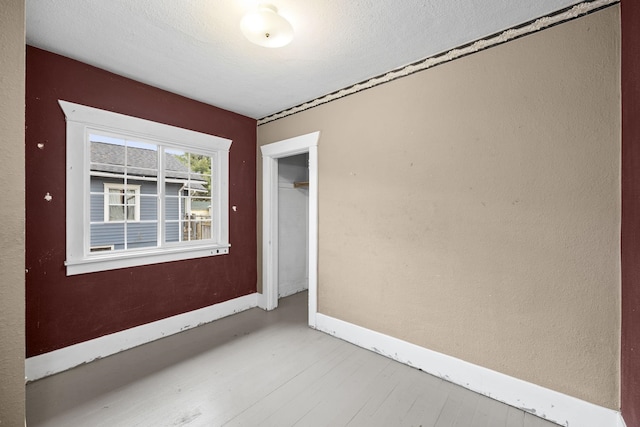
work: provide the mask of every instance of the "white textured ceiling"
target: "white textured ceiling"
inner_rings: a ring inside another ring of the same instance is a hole
[[[292,23],[295,33],[293,43],[277,50],[259,47],[247,41],[240,32],[239,23],[243,14],[257,4],[257,0],[27,0],[27,43],[169,91],[257,119],[278,112],[413,62],[576,4],[581,0],[276,0],[270,2]]]

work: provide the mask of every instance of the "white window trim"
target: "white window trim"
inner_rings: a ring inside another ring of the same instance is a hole
[[[135,211],[133,220],[127,220],[126,222],[140,222],[140,185],[123,184],[115,183],[108,183],[104,182],[104,197],[103,201],[104,205],[104,223],[124,223],[124,220],[118,221],[112,220],[109,218],[110,210],[110,189],[125,190],[135,190]],[[125,210],[125,219],[126,217],[126,208]]]
[[[216,255],[228,254],[230,246],[228,229],[229,151],[232,141],[228,139],[85,106],[65,101],[58,100],[65,115],[67,124],[66,175],[66,264],[67,275],[72,275]],[[210,152],[216,152],[217,163],[213,178],[217,186],[215,192],[218,196],[215,215],[217,228],[214,235],[218,237],[215,242],[191,242],[187,245],[173,245],[120,252],[90,252],[90,207],[89,203],[90,185],[90,148],[87,135],[92,131],[111,132],[131,137],[157,141],[186,149]]]

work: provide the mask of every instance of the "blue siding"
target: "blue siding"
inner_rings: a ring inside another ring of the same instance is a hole
[[[115,249],[124,249],[124,230],[125,226],[124,223],[110,223],[106,224],[91,224],[91,247],[107,245],[115,245]]]
[[[166,223],[165,233],[165,237],[167,242],[178,242],[180,237],[180,227],[178,222],[172,222],[170,223]]]
[[[157,246],[157,224],[155,223],[127,223],[127,243],[128,249],[142,247]]]
[[[90,219],[92,223],[90,243],[92,247],[97,246],[114,245],[114,249],[119,250],[124,249],[125,227],[126,227],[128,248],[152,247],[157,245],[157,225],[156,218],[158,198],[156,193],[157,187],[156,181],[140,181],[128,180],[131,185],[140,185],[140,220],[148,222],[108,223],[104,223],[104,183],[122,184],[120,180],[98,177],[91,177],[90,192],[99,194],[90,194]],[[178,198],[168,198],[166,212],[173,219],[178,219]],[[167,224],[167,241],[177,241],[179,237],[179,225],[175,224]],[[181,184],[167,184],[166,191],[168,195],[178,195]]]
[[[154,195],[150,196],[146,196],[143,194],[141,194],[140,199],[140,221],[153,221],[157,220],[157,196]]]
[[[95,222],[104,221],[104,195],[92,194],[90,197],[90,221]]]
[[[165,238],[166,242],[178,242],[180,238],[180,224],[177,222],[180,218],[180,189],[182,186],[178,184],[167,184],[166,188],[165,207]]]
[[[142,223],[130,222],[128,223],[113,223],[91,224],[91,246],[114,245],[114,249],[119,250],[124,249],[124,245],[125,225],[127,234],[128,248],[157,246],[157,227],[156,223]]]
[[[170,197],[168,195],[165,199],[165,219],[168,221],[174,221],[180,219],[180,199],[177,197]]]

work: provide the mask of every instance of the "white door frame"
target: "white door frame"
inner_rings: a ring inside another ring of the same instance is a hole
[[[320,131],[261,146],[263,162],[262,178],[263,182],[263,225],[262,248],[262,293],[258,299],[258,306],[266,310],[272,310],[278,307],[278,159],[304,153],[309,153],[309,233],[308,237],[309,251],[309,280],[308,299],[309,315],[308,322],[311,327],[316,328],[317,300],[318,253],[318,153],[317,148]]]

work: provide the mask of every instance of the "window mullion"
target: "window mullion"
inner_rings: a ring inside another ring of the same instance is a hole
[[[158,165],[157,178],[158,176],[157,185],[157,222],[158,220],[157,229],[157,234],[158,238],[157,245],[159,247],[164,247],[166,229],[165,218],[165,199],[166,195],[165,172],[165,156],[164,152],[165,148],[164,145],[158,145]]]

